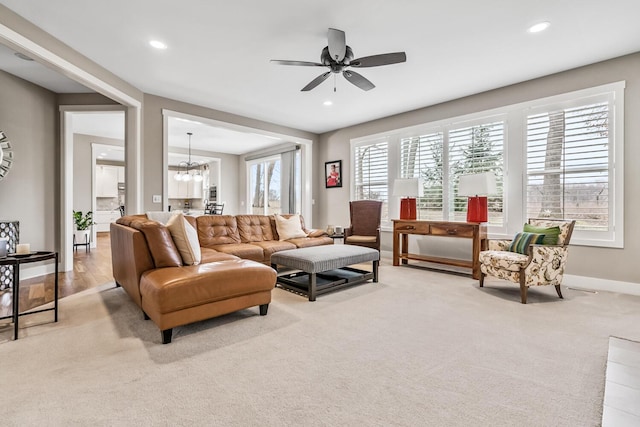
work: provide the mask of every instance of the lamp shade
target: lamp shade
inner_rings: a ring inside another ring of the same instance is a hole
[[[393,187],[393,195],[403,197],[422,197],[424,192],[423,186],[422,179],[416,178],[410,178],[406,179],[395,179]]]
[[[486,172],[477,174],[461,175],[459,179],[458,194],[460,196],[477,196],[479,195],[484,196],[496,193],[496,182],[495,175],[491,172]]]

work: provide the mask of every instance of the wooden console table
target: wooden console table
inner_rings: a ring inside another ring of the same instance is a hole
[[[472,276],[475,280],[480,278],[479,252],[485,250],[487,246],[487,236],[486,225],[482,223],[411,220],[410,220],[393,220],[393,266],[399,266],[402,259],[402,264],[408,264],[408,259],[468,268],[472,269]],[[471,261],[408,253],[408,235],[434,236],[470,239],[472,244],[472,257]]]

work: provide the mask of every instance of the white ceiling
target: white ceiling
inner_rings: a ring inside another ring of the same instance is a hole
[[[491,0],[420,1],[416,0],[326,0],[322,2],[291,0],[209,2],[205,1],[179,2],[151,0],[90,2],[83,0],[0,0],[6,6],[104,67],[145,92],[312,132],[320,133],[414,109],[623,55],[640,51],[640,26],[637,22],[640,6],[639,0],[539,0],[535,1]],[[378,87],[368,92],[361,91],[338,75],[336,82],[337,92],[333,92],[333,78],[305,94],[299,90],[325,69],[318,67],[296,67],[271,64],[269,59],[285,59],[318,62],[329,27],[343,29],[356,57],[399,51],[407,52],[407,63],[360,70]],[[525,29],[538,21],[550,21],[552,26],[545,32],[531,35]],[[170,47],[160,52],[149,47],[149,39],[159,39]],[[327,99],[334,102],[329,108],[322,104]]]

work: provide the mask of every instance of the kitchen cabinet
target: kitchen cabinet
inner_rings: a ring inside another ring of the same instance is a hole
[[[118,166],[102,165],[96,165],[96,197],[118,197]]]
[[[121,216],[119,210],[116,211],[96,211],[93,216],[93,217],[95,223],[94,227],[96,232],[110,232],[110,223],[114,222]]]
[[[199,199],[203,198],[203,181],[198,182],[194,180],[186,181],[176,181],[174,177],[179,171],[170,170],[168,176],[168,199]]]

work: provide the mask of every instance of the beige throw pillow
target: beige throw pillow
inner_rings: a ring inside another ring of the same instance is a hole
[[[293,215],[288,218],[275,214],[276,229],[279,236],[279,240],[282,241],[291,239],[296,238],[307,237],[306,233],[302,230],[301,223],[299,215]]]
[[[201,250],[196,229],[187,221],[181,213],[177,213],[170,218],[166,225],[180,254],[185,265],[198,265],[201,261]]]

